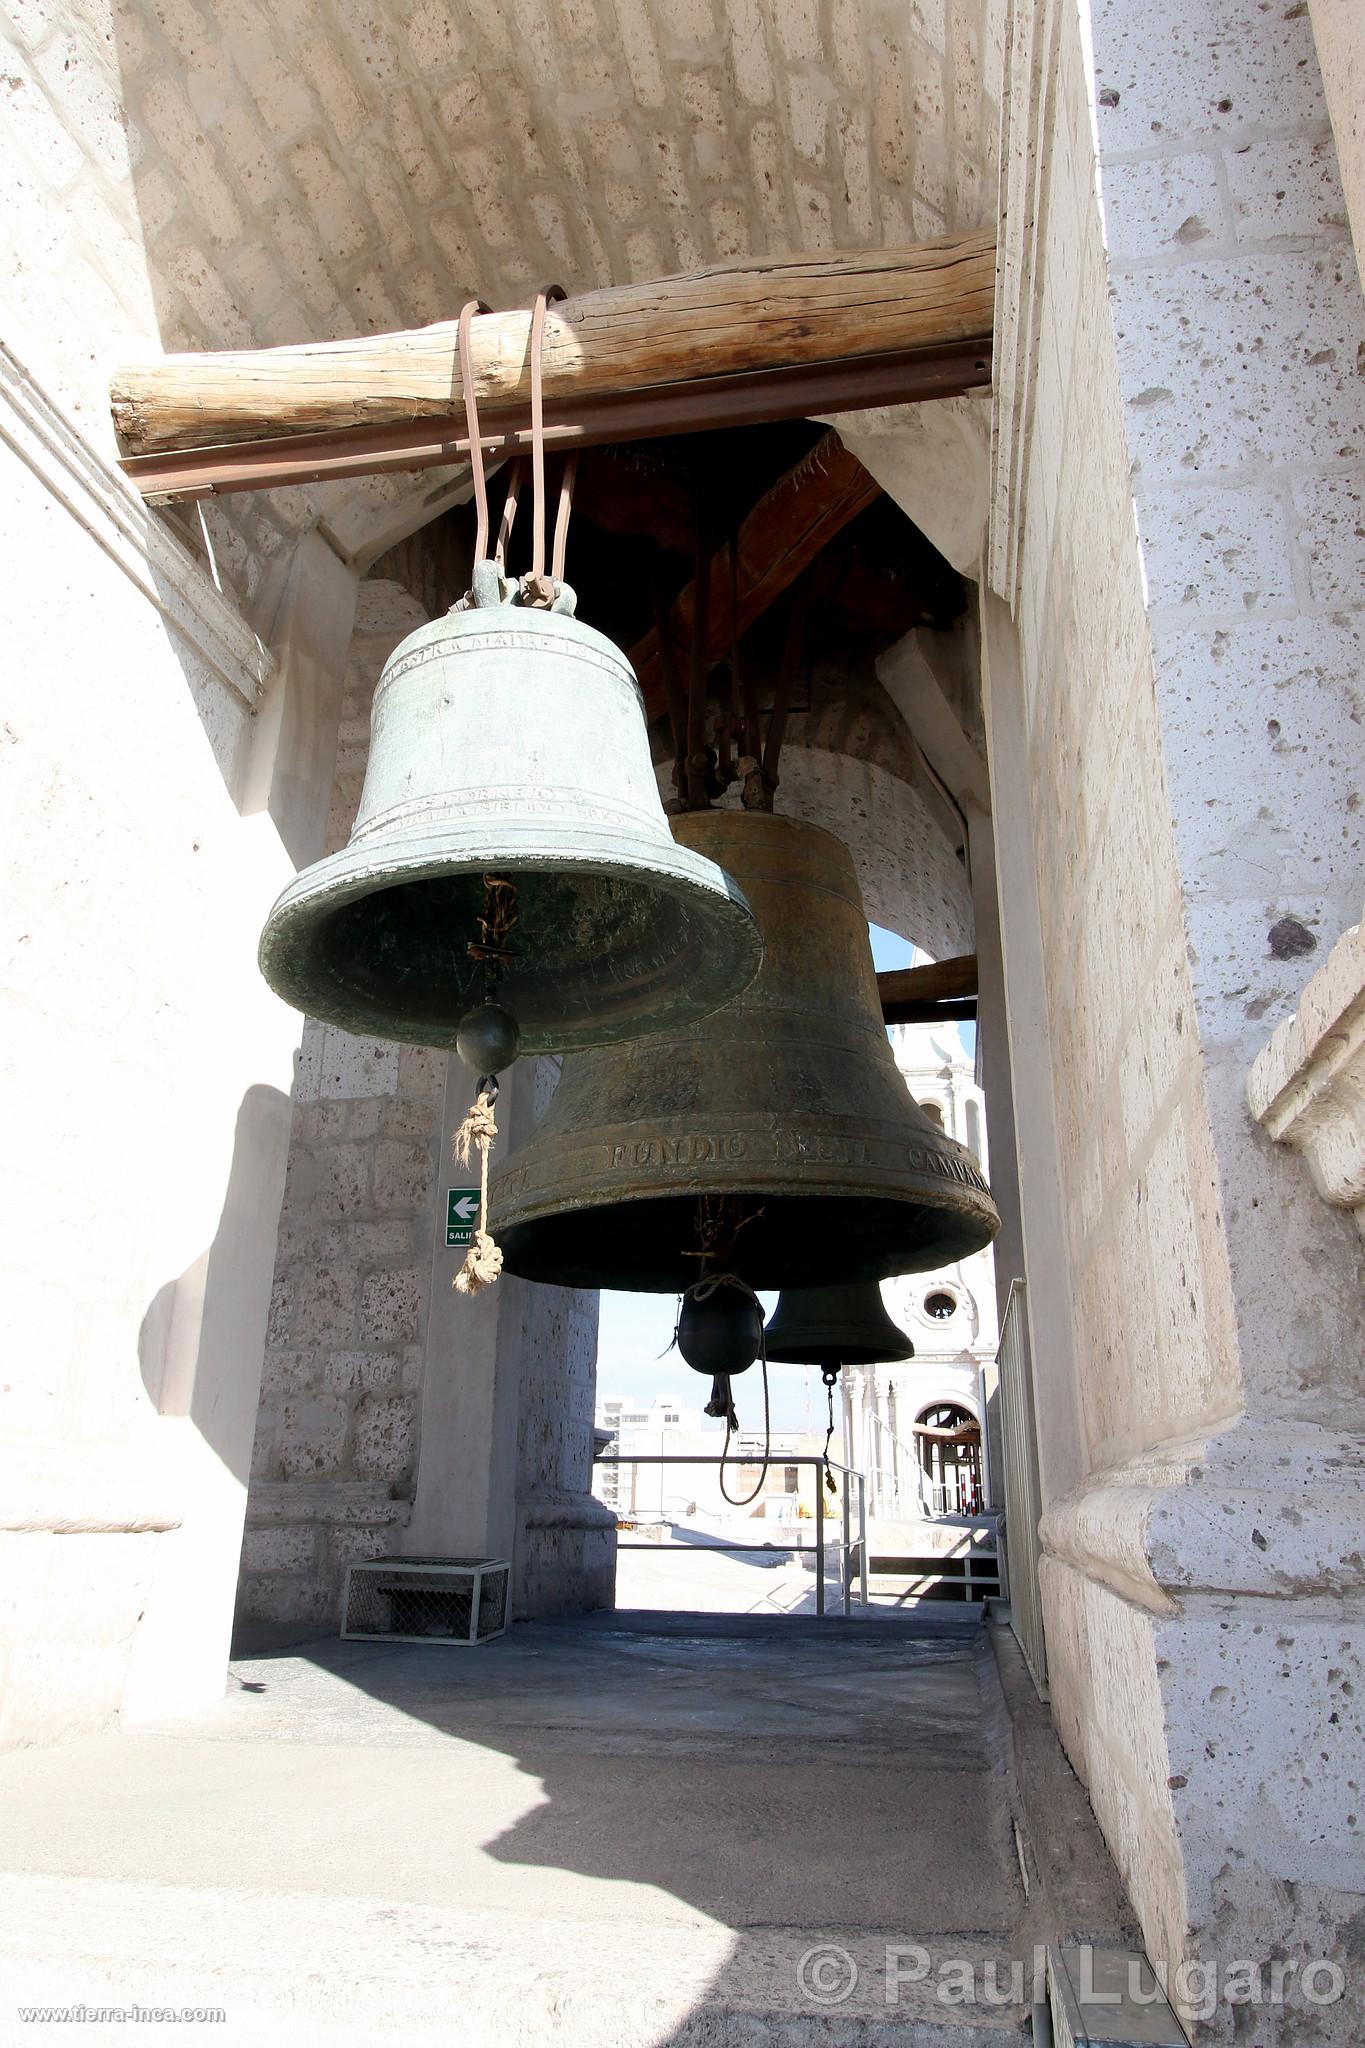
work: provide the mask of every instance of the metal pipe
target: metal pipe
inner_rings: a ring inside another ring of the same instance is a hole
[[[859,1474],[859,1544],[860,1566],[860,1592],[861,1604],[865,1606],[870,1604],[868,1584],[868,1552],[866,1490],[865,1475]]]

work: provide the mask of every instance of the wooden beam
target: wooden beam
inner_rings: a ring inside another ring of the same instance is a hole
[[[900,249],[742,266],[717,266],[678,277],[585,293],[550,307],[544,330],[543,367],[546,404],[554,412],[564,400],[703,384],[711,380],[989,341],[993,322],[994,238],[983,230]],[[363,426],[374,427],[461,416],[454,320],[413,331],[270,349],[173,356],[118,368],[110,382],[114,422],[128,452],[136,454]],[[529,398],[528,310],[477,315],[470,325],[475,396],[490,408],[522,408]]]
[[[937,1004],[910,1002],[896,1005],[883,1011],[884,1024],[935,1024],[960,1021],[976,1021],[978,1004],[974,998]]]
[[[989,338],[888,356],[860,357],[811,369],[780,369],[574,401],[560,399],[545,427],[545,444],[562,451],[947,398],[990,386],[991,350]],[[146,498],[177,501],[462,464],[471,450],[462,419],[446,416],[122,457],[119,466]],[[480,438],[491,457],[499,460],[527,452],[530,445],[529,409],[480,411]]]
[[[978,962],[974,953],[906,969],[882,971],[877,978],[885,1023],[930,1022],[975,1015],[978,990]]]
[[[707,654],[708,668],[726,656],[736,636],[742,635],[781,596],[844,526],[880,494],[880,487],[831,431],[763,495],[741,523],[738,534],[737,621],[732,606],[728,543],[710,558]],[[630,658],[644,691],[648,715],[655,716],[665,707],[666,697],[657,632],[651,628],[631,651]],[[679,595],[672,608],[671,627],[675,645],[689,642],[697,594],[694,582]]]

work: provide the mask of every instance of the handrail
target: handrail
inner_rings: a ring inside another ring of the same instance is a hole
[[[915,1476],[917,1500],[922,1511],[932,1518],[936,1510],[928,1496],[928,1478],[915,1447],[907,1444],[891,1426],[888,1420],[874,1406],[865,1410],[865,1419],[889,1439]],[[878,1458],[873,1471],[874,1512],[886,1514],[885,1488],[881,1481],[881,1464]],[[899,1514],[901,1489],[899,1466],[895,1475],[896,1483],[893,1489],[893,1511]]]
[[[784,1455],[771,1461],[793,1467],[810,1466],[822,1475],[827,1471],[839,1473],[858,1487],[858,1597],[860,1605],[868,1606],[866,1479],[863,1473],[821,1456],[808,1454]],[[715,1551],[759,1553],[779,1549],[796,1555],[813,1554],[818,1558],[815,1589],[817,1618],[825,1615],[825,1491],[822,1483],[816,1487],[815,1545],[795,1543],[709,1543],[706,1547]],[[593,1465],[615,1466],[653,1464],[721,1467],[738,1462],[751,1463],[757,1460],[745,1457],[697,1456],[676,1453],[604,1454],[594,1454]],[[842,1536],[840,1580],[843,1593],[842,1617],[850,1618],[853,1579],[851,1519],[852,1507],[849,1484],[842,1488]],[[618,1549],[640,1549],[663,1554],[655,1544],[618,1543]]]

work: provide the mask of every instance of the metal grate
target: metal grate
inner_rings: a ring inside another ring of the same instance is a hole
[[[1015,1278],[1011,1284],[1002,1326],[998,1356],[1006,1511],[1007,1567],[1011,1624],[1041,1698],[1047,1698],[1047,1667],[1039,1579],[1039,1523],[1042,1512],[1024,1281]]]
[[[494,1559],[401,1559],[369,1561],[349,1567],[344,1590],[341,1638],[472,1644],[500,1635],[506,1629],[510,1564]]]

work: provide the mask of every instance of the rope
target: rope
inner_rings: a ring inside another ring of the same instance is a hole
[[[749,1495],[737,1499],[729,1493],[725,1483],[725,1470],[732,1440],[738,1428],[738,1417],[731,1402],[726,1418],[726,1440],[722,1455],[718,1481],[723,1498],[731,1505],[741,1507],[751,1504],[758,1496],[765,1484],[771,1461],[770,1395],[765,1344],[760,1343],[760,1355],[764,1403],[764,1453],[757,1482]],[[729,1382],[727,1377],[725,1384],[728,1397]]]
[[[523,459],[519,457],[510,465],[507,487],[495,550],[495,559],[500,569],[505,569],[506,555],[516,517],[523,470]]]
[[[568,529],[579,458],[576,450],[569,455],[562,475],[553,544],[551,574],[552,581],[556,584],[562,583],[564,579]]]
[[[532,312],[529,349],[530,355],[531,460],[533,491],[532,563],[530,573],[523,585],[524,600],[533,607],[547,608],[554,603],[555,582],[545,576],[545,499],[543,405],[543,332],[548,302],[565,299],[566,294],[561,286],[553,285],[537,293]],[[561,492],[560,516],[565,522],[565,541],[567,533],[567,517]],[[557,529],[555,542],[556,554],[562,549],[560,535]]]
[[[464,1263],[452,1283],[457,1292],[472,1294],[498,1280],[504,1257],[487,1227],[490,1152],[498,1133],[493,1111],[499,1086],[496,1075],[484,1075],[479,1078],[475,1100],[454,1136],[454,1154],[459,1163],[467,1168],[476,1145],[480,1156],[480,1204],[478,1221]],[[483,910],[477,917],[480,939],[468,942],[468,956],[486,965],[486,1000],[491,1000],[507,961],[516,956],[506,940],[518,917],[518,892],[515,884],[502,877],[486,873]]]
[[[550,608],[563,581],[568,531],[578,459],[577,451],[569,456],[560,482],[549,577],[545,575],[545,459],[543,413],[543,334],[547,305],[567,297],[563,287],[553,284],[537,294],[531,315],[530,346],[531,469],[533,493],[532,566],[523,584],[523,601],[537,608]],[[482,299],[471,299],[462,307],[457,324],[457,359],[470,448],[470,461],[477,518],[474,561],[487,558],[490,527],[486,472],[470,350],[470,324],[475,313],[486,314],[492,310]],[[504,569],[517,510],[524,464],[520,457],[511,465],[493,557],[500,569]]]
[[[833,1393],[835,1386],[839,1384],[840,1368],[827,1366],[822,1371],[822,1381],[827,1391],[828,1415],[828,1425],[823,1451],[824,1473],[824,1484],[829,1494],[836,1495],[838,1489],[831,1469],[829,1452],[836,1425],[834,1411]]]
[[[467,429],[470,445],[470,460],[477,513],[477,523],[474,560],[479,561],[486,557],[489,529],[488,501],[482,442],[479,431],[478,413],[469,348],[470,323],[475,312],[486,315],[492,308],[478,298],[467,301],[460,313],[457,326],[457,352]]]
[[[464,1262],[453,1283],[455,1290],[463,1294],[473,1294],[496,1281],[502,1269],[503,1254],[486,1227],[487,1217],[490,1151],[498,1133],[493,1110],[497,1094],[497,1082],[494,1076],[482,1076],[479,1083],[475,1101],[455,1135],[454,1154],[460,1165],[468,1167],[475,1145],[480,1152],[480,1203],[479,1220]]]

